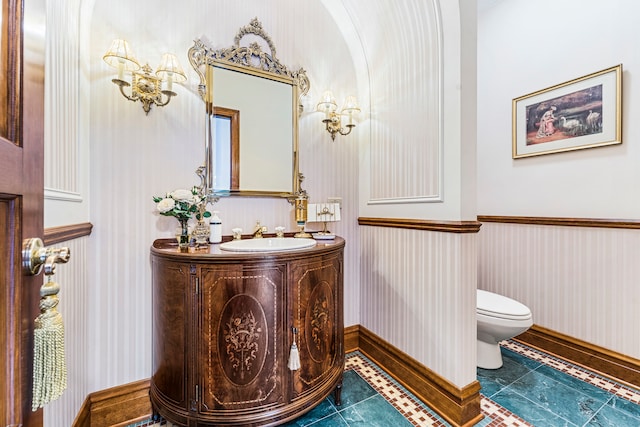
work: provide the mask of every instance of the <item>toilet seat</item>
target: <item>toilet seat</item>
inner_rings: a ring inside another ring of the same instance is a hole
[[[528,307],[521,303],[505,296],[478,289],[477,292],[477,314],[497,318],[511,320],[526,320],[531,318],[531,312]]]

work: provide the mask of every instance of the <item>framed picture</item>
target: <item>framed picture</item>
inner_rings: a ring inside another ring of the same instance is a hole
[[[622,64],[514,99],[512,103],[512,155],[513,159],[616,144],[621,144],[621,88]]]

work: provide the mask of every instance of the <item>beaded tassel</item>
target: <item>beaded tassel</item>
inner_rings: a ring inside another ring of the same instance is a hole
[[[34,342],[33,391],[32,411],[36,411],[51,401],[60,397],[67,386],[67,372],[64,347],[64,328],[62,317],[57,309],[59,300],[57,295],[60,289],[60,285],[52,281],[50,275],[48,281],[41,287],[40,292],[41,299],[39,304],[40,312],[39,316],[35,319]]]

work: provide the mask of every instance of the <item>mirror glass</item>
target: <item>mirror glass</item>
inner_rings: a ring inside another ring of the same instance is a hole
[[[189,60],[201,79],[199,90],[205,102],[207,131],[205,152],[204,179],[208,194],[214,197],[233,195],[248,196],[268,196],[294,198],[300,190],[300,178],[298,168],[298,116],[300,108],[300,97],[308,92],[309,84],[304,69],[292,73],[275,58],[275,47],[256,18],[250,24],[240,29],[231,48],[214,50],[198,39],[189,51]],[[241,46],[241,40],[247,38],[251,41],[247,46]]]
[[[230,109],[218,108],[214,108],[214,122],[215,136],[214,141],[218,141],[215,147],[215,162],[213,170],[215,171],[214,184],[215,188],[226,191],[239,190],[239,111]]]
[[[293,156],[294,148],[293,85],[261,77],[245,71],[241,72],[227,69],[214,65],[209,65],[213,74],[213,94],[214,114],[218,108],[237,110],[239,126],[238,133],[239,146],[238,153],[239,157],[237,166],[234,171],[239,177],[239,187],[233,190],[248,190],[258,192],[293,193]],[[215,164],[223,167],[214,169],[213,183],[215,191],[232,190],[226,183],[230,181],[230,168],[224,168],[225,165],[231,165],[231,132],[223,132],[231,126],[228,118],[225,126],[222,116],[216,115],[215,125],[214,152]],[[216,125],[222,125],[221,133]]]

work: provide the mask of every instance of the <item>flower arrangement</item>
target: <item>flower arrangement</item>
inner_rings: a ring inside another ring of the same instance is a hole
[[[164,197],[153,196],[153,201],[157,204],[156,207],[160,214],[166,216],[172,216],[176,218],[182,223],[190,219],[194,213],[198,220],[210,217],[211,213],[206,210],[207,197],[201,194],[199,188],[194,186],[191,190],[178,189],[166,194]]]

